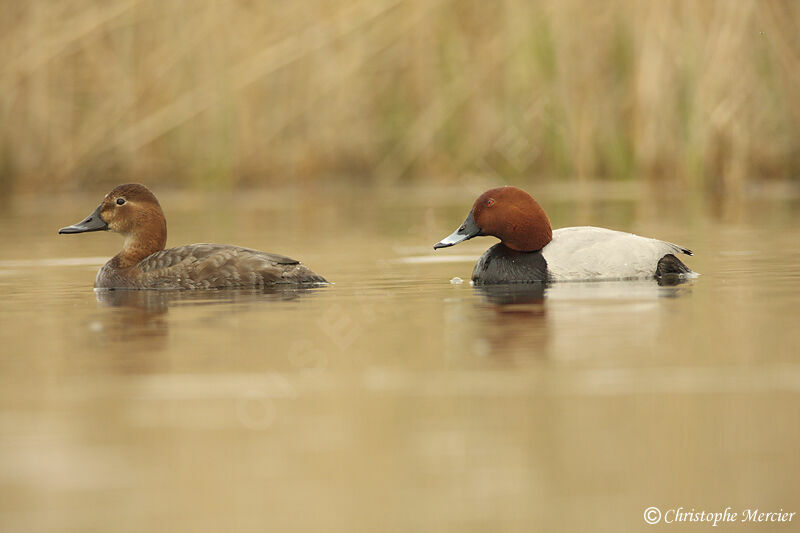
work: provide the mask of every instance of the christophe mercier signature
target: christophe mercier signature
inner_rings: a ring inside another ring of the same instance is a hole
[[[723,523],[781,523],[792,522],[796,516],[797,512],[786,512],[782,509],[775,511],[763,511],[758,508],[747,508],[740,511],[733,511],[731,507],[727,507],[724,511],[708,511],[704,510],[698,511],[693,508],[689,510],[683,507],[668,509],[664,511],[656,507],[651,507],[645,510],[644,518],[646,523],[653,524],[660,522],[667,523],[684,522],[700,522],[711,523],[713,527]]]

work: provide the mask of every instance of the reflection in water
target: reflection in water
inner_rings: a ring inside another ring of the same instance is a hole
[[[91,326],[101,344],[115,345],[130,345],[131,341],[135,342],[140,356],[136,359],[141,362],[141,356],[146,353],[154,353],[166,347],[168,328],[166,317],[169,305],[169,294],[159,294],[155,291],[95,290],[95,295],[98,302],[109,309],[103,309],[98,320]],[[122,368],[126,368],[133,363],[122,360]],[[138,371],[146,368],[137,368]]]
[[[586,336],[595,334],[586,328],[594,328],[598,316],[602,316],[606,326],[613,322],[626,333],[627,343],[648,347],[660,330],[665,310],[656,304],[659,299],[679,297],[690,293],[692,284],[684,282],[665,286],[655,280],[596,281],[594,282],[474,285],[473,290],[482,298],[476,306],[476,321],[481,326],[475,329],[475,338],[479,347],[495,361],[521,363],[532,358],[562,357],[565,352],[573,357],[586,352]]]
[[[691,293],[692,283],[685,279],[679,283],[664,285],[654,279],[652,280],[635,280],[557,283],[549,285],[545,291],[547,300],[651,300],[661,298],[674,298]]]
[[[494,362],[513,365],[534,358],[545,357],[549,334],[546,321],[545,289],[547,285],[542,283],[474,285],[474,292],[482,297],[477,307],[479,327],[474,329],[477,345],[484,348],[485,355],[490,355]],[[487,303],[492,312],[486,314]]]
[[[100,337],[101,342],[116,343],[130,341],[135,341],[140,352],[160,350],[165,347],[169,328],[168,313],[170,308],[190,306],[196,307],[207,306],[234,305],[235,309],[230,312],[231,315],[258,304],[292,301],[313,294],[318,287],[271,287],[258,289],[191,291],[181,290],[117,290],[95,289],[96,300],[106,308],[92,328]]]
[[[156,314],[161,314],[167,311],[169,307],[177,305],[207,305],[231,303],[270,301],[290,301],[312,293],[317,287],[306,287],[288,286],[286,287],[268,287],[261,289],[216,290],[113,290],[99,289],[95,290],[97,301],[110,307],[118,307],[135,308]]]
[[[543,303],[546,285],[545,283],[519,283],[515,284],[504,284],[476,285],[474,288],[476,293],[480,294],[487,302],[501,306],[507,305],[524,304],[539,304]]]
[[[690,293],[691,285],[685,277],[679,281],[674,279],[667,282],[652,280],[605,281],[591,282],[549,283],[530,283],[475,285],[474,290],[486,302],[500,306],[514,306],[524,304],[543,304],[546,299],[578,299],[603,300],[673,298]],[[503,311],[502,307],[498,309],[499,313]]]
[[[474,289],[486,302],[500,306],[506,306],[524,304],[542,304],[546,299],[631,299],[674,298],[688,293],[692,285],[687,278],[672,278],[665,280],[636,280],[550,283],[520,283],[475,285]]]

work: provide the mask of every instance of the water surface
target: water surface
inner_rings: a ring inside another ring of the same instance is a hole
[[[556,226],[598,224],[674,241],[696,251],[686,262],[703,276],[680,286],[662,287],[651,281],[554,285],[541,292],[484,291],[450,279],[469,278],[475,258],[495,241],[486,237],[434,253],[431,246],[461,223],[474,197],[472,190],[423,188],[262,191],[225,194],[159,193],[168,221],[170,246],[202,241],[232,243],[297,257],[336,285],[303,290],[192,292],[95,292],[91,286],[100,263],[118,251],[122,240],[114,234],[57,235],[56,230],[90,213],[105,192],[58,197],[14,196],[5,199],[0,240],[0,524],[8,531],[412,531],[641,531],[645,507],[800,511],[799,399],[800,203],[796,190],[758,191],[746,200],[718,205],[663,191],[590,185],[578,190],[544,186],[537,195]],[[757,531],[796,529],[794,524],[760,524]]]

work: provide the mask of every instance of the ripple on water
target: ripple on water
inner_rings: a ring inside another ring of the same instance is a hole
[[[108,257],[79,257],[75,258],[63,258],[41,259],[5,260],[0,262],[0,268],[5,269],[41,267],[83,266],[101,266],[108,261]]]
[[[462,255],[432,256],[412,256],[402,257],[390,260],[389,262],[405,264],[424,264],[474,262],[478,260],[479,256],[473,255]]]

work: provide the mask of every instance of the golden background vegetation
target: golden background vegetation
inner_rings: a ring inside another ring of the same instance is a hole
[[[216,187],[344,180],[360,183],[448,182],[466,174],[496,173],[510,178],[563,179],[667,179],[731,190],[750,180],[799,178],[800,169],[800,1],[590,1],[320,0],[308,1],[115,0],[1,1],[0,6],[0,189],[31,190],[46,184],[60,191],[137,179],[185,186]]]

